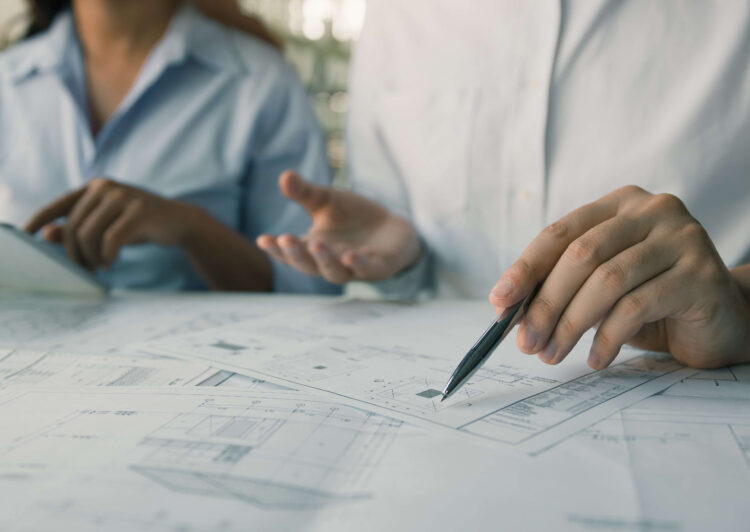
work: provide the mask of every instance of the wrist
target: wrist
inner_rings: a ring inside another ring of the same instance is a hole
[[[405,265],[401,269],[397,271],[395,275],[400,275],[412,269],[421,262],[425,254],[425,247],[421,239],[417,238],[416,239],[411,251],[410,250],[411,259],[407,261]]]
[[[207,224],[207,218],[210,218],[207,212],[198,206],[184,202],[175,202],[174,206],[177,213],[175,217],[176,222],[175,233],[176,244],[184,249],[188,250],[194,247],[201,238],[201,233],[205,228]]]

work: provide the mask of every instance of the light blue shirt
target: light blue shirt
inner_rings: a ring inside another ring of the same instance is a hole
[[[96,177],[107,177],[166,197],[196,203],[222,222],[252,239],[263,233],[304,233],[310,222],[304,210],[282,197],[276,182],[283,169],[294,169],[313,182],[328,184],[330,179],[324,139],[300,81],[276,51],[259,40],[209,21],[187,4],[175,15],[165,36],[151,52],[128,95],[95,138],[89,126],[85,76],[81,50],[71,12],[62,13],[47,32],[17,45],[0,56],[0,220],[21,225],[44,204]],[[110,285],[118,288],[180,290],[206,288],[181,249],[147,245],[125,247],[110,271],[98,274]],[[294,272],[290,267],[274,263],[274,290],[289,292],[330,292],[336,289],[320,280]],[[232,260],[232,250],[225,250],[226,260]]]

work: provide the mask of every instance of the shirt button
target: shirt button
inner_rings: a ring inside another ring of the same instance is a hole
[[[526,187],[521,187],[523,188],[520,188],[518,193],[521,199],[528,200],[530,199],[532,194],[530,189]]]

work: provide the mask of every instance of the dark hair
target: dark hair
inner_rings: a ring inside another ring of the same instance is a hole
[[[209,9],[213,5],[209,2],[201,7],[204,14],[218,22],[245,32],[263,40],[281,50],[283,45],[280,39],[264,25],[260,19],[250,16],[242,16],[239,10],[235,13],[220,9]],[[25,35],[26,39],[49,28],[56,16],[61,12],[71,6],[71,0],[27,0],[31,9],[31,22]]]
[[[71,0],[28,0],[30,5],[32,18],[31,23],[26,33],[26,37],[30,37],[49,28],[52,22],[59,13],[71,5]]]

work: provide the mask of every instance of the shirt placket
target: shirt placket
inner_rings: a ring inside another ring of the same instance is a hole
[[[510,190],[506,191],[508,209],[505,214],[503,242],[500,249],[511,251],[511,257],[500,254],[501,270],[507,268],[543,228],[546,222],[546,185],[547,175],[546,144],[549,98],[560,29],[561,17],[559,2],[534,3],[535,12],[531,14],[533,26],[536,30],[533,47],[537,52],[523,59],[523,84],[519,98],[521,108],[514,128],[519,134],[514,136],[514,170],[509,180]]]

